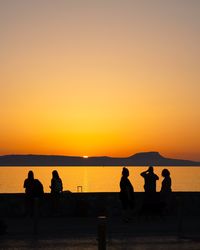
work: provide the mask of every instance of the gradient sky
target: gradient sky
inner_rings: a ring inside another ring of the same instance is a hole
[[[158,151],[165,156],[186,159],[200,160],[200,11],[200,0],[56,0],[0,0],[0,88],[0,154],[20,154],[24,153],[41,154],[86,155],[128,156],[141,151]]]

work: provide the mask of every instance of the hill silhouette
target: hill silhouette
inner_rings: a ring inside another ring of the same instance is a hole
[[[137,153],[131,156],[122,158],[102,156],[98,157],[93,157],[85,158],[78,156],[70,156],[48,155],[6,155],[0,156],[0,166],[124,166],[122,165],[129,166],[144,166],[148,165],[161,166],[200,166],[200,162],[197,162],[188,160],[174,159],[163,157],[160,153],[156,152],[140,152],[142,153]]]

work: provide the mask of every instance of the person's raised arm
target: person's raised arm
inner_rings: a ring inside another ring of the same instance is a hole
[[[148,170],[145,171],[140,174],[142,177],[145,177],[148,171]]]

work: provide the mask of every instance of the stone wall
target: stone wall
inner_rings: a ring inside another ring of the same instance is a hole
[[[104,215],[112,217],[113,216],[120,216],[121,212],[121,205],[118,193],[76,193],[64,192],[57,203],[59,209],[58,214],[62,216],[78,216],[82,217]],[[200,192],[173,192],[171,198],[170,207],[171,208],[167,210],[169,215],[173,215],[182,214],[186,216],[189,215],[200,215]],[[25,216],[26,211],[25,200],[25,194],[0,194],[0,217],[20,217]],[[50,194],[45,194],[39,201],[39,215],[45,217],[52,216],[53,213],[52,208],[52,202]],[[142,210],[144,194],[139,192],[135,194],[135,213],[139,215]]]

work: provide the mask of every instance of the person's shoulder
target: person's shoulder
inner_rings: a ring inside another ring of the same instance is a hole
[[[27,183],[29,180],[27,178],[24,180],[24,184],[28,184]]]
[[[125,184],[127,180],[127,179],[122,176],[120,180],[121,185],[122,184]]]
[[[25,179],[24,182],[23,187],[25,188],[27,185],[27,179]]]
[[[124,181],[124,177],[122,176],[120,180],[120,182],[123,182]]]
[[[34,179],[34,184],[37,185],[42,185],[41,181],[38,179]]]

